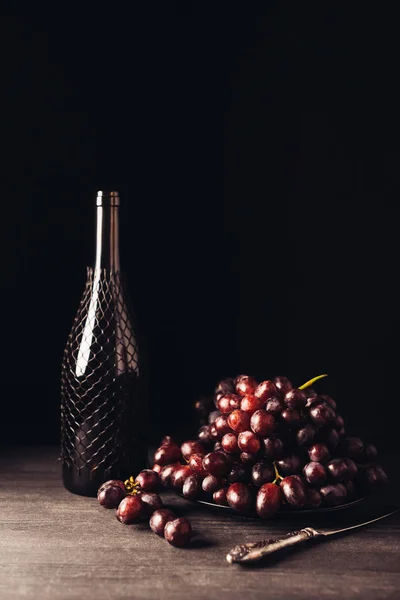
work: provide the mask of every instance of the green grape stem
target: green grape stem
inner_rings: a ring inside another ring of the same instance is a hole
[[[273,462],[273,465],[275,473],[275,478],[273,482],[271,483],[278,485],[279,485],[280,481],[284,480],[282,479],[284,478],[280,475],[275,462]]]
[[[298,389],[302,390],[308,387],[309,387],[318,380],[328,376],[328,374],[322,374],[311,379],[305,383],[300,386],[299,387]]]

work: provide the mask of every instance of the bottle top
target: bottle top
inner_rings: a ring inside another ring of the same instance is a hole
[[[119,206],[120,202],[119,195],[117,191],[97,191],[96,206]]]

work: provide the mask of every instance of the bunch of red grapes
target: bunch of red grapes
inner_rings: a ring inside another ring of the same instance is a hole
[[[174,512],[164,506],[160,496],[157,492],[161,489],[159,474],[150,469],[143,469],[134,480],[133,476],[125,482],[118,480],[109,480],[102,484],[98,491],[97,498],[102,507],[116,510],[116,517],[122,524],[131,525],[148,519],[151,530],[158,535],[164,537],[172,546],[183,547],[189,543],[193,533],[189,521],[184,518],[178,518]]]
[[[288,378],[282,376],[259,383],[251,376],[242,375],[224,380],[217,385],[213,398],[202,398],[196,404],[196,409],[203,422],[196,439],[187,441],[180,445],[166,436],[155,453],[153,470],[158,473],[163,486],[174,490],[190,500],[202,499],[230,507],[239,513],[247,515],[257,514],[262,519],[270,518],[280,509],[307,509],[344,504],[355,499],[370,489],[387,482],[387,475],[376,461],[377,451],[374,445],[364,442],[358,437],[346,436],[343,419],[337,412],[336,402],[327,394],[319,394],[311,387],[295,388]]]

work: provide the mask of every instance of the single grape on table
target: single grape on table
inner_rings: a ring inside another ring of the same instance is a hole
[[[117,485],[104,485],[98,490],[97,498],[101,506],[108,508],[117,508],[119,504],[126,495],[126,490]]]
[[[175,520],[177,518],[175,513],[168,509],[164,508],[163,509],[157,510],[153,513],[151,517],[149,522],[151,530],[158,535],[163,536],[164,534],[164,529],[167,522]]]
[[[163,507],[163,503],[159,494],[152,492],[145,492],[140,494],[140,498],[145,506],[144,507],[144,514],[150,516],[153,512],[162,508]]]
[[[128,495],[119,504],[116,512],[116,516],[119,521],[125,524],[137,523],[147,514],[147,510],[145,505],[140,496],[141,495]]]
[[[181,517],[171,521],[167,522],[164,529],[164,537],[171,545],[179,547],[183,547],[187,545],[190,540],[192,536],[192,528],[189,522],[186,518]]]

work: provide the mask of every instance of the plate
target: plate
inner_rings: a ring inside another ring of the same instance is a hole
[[[277,512],[275,516],[295,515],[300,516],[306,514],[310,515],[311,514],[317,515],[318,514],[323,514],[352,508],[358,505],[364,501],[364,497],[360,497],[347,503],[335,506],[310,509],[282,509]],[[208,506],[214,509],[222,509],[228,514],[232,514],[236,516],[244,516],[228,506],[220,505],[203,500],[197,500],[196,503]],[[250,517],[251,518],[259,518],[258,516]]]

